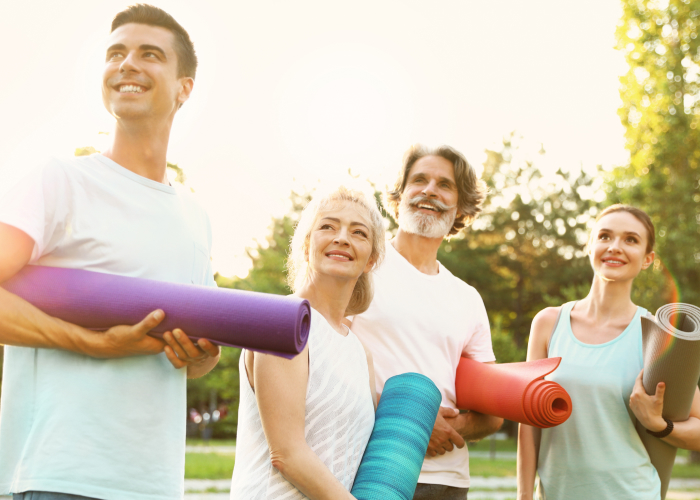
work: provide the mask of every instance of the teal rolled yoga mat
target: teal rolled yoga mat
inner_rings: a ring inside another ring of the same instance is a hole
[[[389,378],[385,383],[375,417],[375,424],[356,476],[351,493],[359,500],[411,500],[415,492],[420,472],[441,401],[441,393],[430,379],[418,373],[406,373]]]

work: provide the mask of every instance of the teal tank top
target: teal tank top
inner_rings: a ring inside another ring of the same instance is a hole
[[[570,314],[575,302],[562,305],[561,315],[549,344],[549,357],[563,357],[560,366],[545,379],[559,383],[568,393],[572,401],[572,413],[569,419],[559,426],[542,430],[538,464],[539,481],[535,498],[542,500],[660,500],[660,480],[635,429],[636,418],[629,408],[629,399],[637,376],[643,367],[643,361],[640,319],[647,311],[639,306],[632,321],[618,337],[606,343],[595,345],[582,343],[572,334]]]

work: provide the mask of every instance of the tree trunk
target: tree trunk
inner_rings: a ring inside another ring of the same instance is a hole
[[[689,462],[695,464],[700,464],[700,451],[691,451],[690,454],[689,458]]]

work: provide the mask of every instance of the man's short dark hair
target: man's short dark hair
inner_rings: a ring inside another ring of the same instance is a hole
[[[175,42],[174,49],[178,58],[178,77],[188,77],[195,78],[197,66],[197,58],[193,44],[186,30],[169,14],[160,8],[146,4],[136,4],[129,7],[115,16],[111,26],[111,32],[126,24],[133,23],[161,27],[173,32]]]

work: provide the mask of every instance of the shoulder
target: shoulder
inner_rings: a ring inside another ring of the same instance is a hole
[[[360,345],[363,349],[366,357],[367,358],[368,366],[372,366],[373,362],[373,360],[372,355],[370,351],[362,341],[355,334],[355,337],[358,341]]]
[[[549,307],[544,309],[537,313],[532,322],[528,344],[528,360],[546,357],[547,352],[551,335],[556,325],[557,320],[563,306],[557,307]]]

